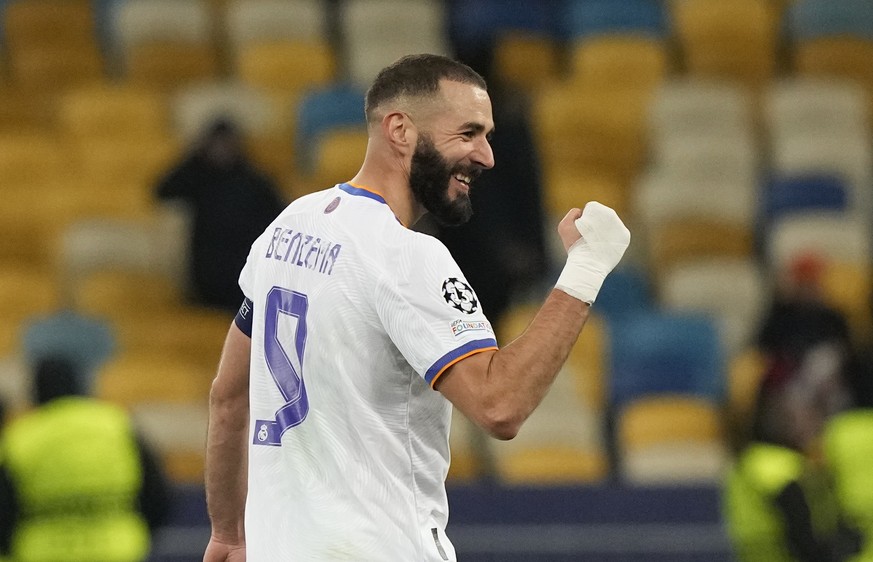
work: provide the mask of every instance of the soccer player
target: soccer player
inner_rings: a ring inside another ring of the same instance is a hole
[[[246,298],[228,334],[211,395],[206,484],[212,535],[203,560],[330,560],[455,561],[455,551],[445,531],[449,512],[444,483],[449,464],[448,436],[452,405],[498,439],[511,439],[544,397],[580,332],[603,280],[622,257],[631,235],[613,211],[595,202],[569,212],[557,228],[569,256],[562,274],[525,334],[501,349],[472,289],[444,246],[435,238],[409,229],[426,211],[445,224],[462,224],[471,215],[469,193],[478,175],[495,164],[488,139],[495,127],[485,81],[467,66],[437,55],[409,55],[380,71],[364,100],[370,136],[361,171],[350,181],[298,199],[285,210],[253,245],[239,281]]]

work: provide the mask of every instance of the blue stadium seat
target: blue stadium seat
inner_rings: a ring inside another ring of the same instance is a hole
[[[788,30],[791,37],[795,40],[808,40],[825,36],[846,35],[851,35],[869,39],[873,39],[873,3],[868,0],[797,0],[790,5],[786,15]]]
[[[318,138],[321,133],[332,129],[362,127],[366,124],[364,112],[364,92],[359,88],[346,84],[335,84],[327,87],[309,91],[303,96],[298,105],[295,137],[297,146],[298,164],[301,170],[309,170],[312,166],[317,149]]]
[[[654,311],[624,318],[611,326],[611,361],[610,402],[616,410],[629,401],[646,396],[673,394],[696,396],[720,403],[724,397],[725,359],[714,317],[704,314]]]
[[[762,214],[760,227],[765,228],[783,216],[790,213],[824,210],[833,211],[845,211],[849,207],[847,188],[844,180],[836,175],[824,174],[803,174],[801,175],[775,176],[768,181],[763,192],[763,203],[760,207]]]
[[[557,27],[558,0],[542,0],[535,2],[528,0],[449,0],[448,5],[449,27],[450,36],[455,44],[467,48],[471,46],[482,47],[492,45],[497,35],[507,30],[522,31],[551,36],[556,35]]]
[[[616,321],[628,316],[634,316],[651,310],[653,299],[648,280],[644,271],[630,266],[620,266],[607,277],[599,293],[594,308],[608,322]]]
[[[666,14],[662,3],[657,0],[567,0],[561,20],[562,31],[565,38],[569,40],[577,40],[587,36],[603,34],[638,34],[662,37],[666,36]]]

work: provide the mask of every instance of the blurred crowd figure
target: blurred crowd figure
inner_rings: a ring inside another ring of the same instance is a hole
[[[236,123],[229,119],[219,118],[208,125],[186,155],[158,183],[155,193],[159,201],[182,203],[190,218],[190,236],[188,243],[186,298],[193,304],[234,312],[239,308],[243,298],[238,282],[238,273],[246,260],[251,244],[287,204],[274,180],[258,169],[250,160],[244,149],[244,136]]]
[[[12,561],[55,562],[60,560],[82,562],[101,560],[135,561],[147,559],[155,530],[165,521],[170,503],[169,484],[158,459],[139,435],[130,417],[121,407],[89,396],[82,375],[74,362],[62,356],[43,356],[33,364],[32,380],[33,408],[9,421],[0,434],[0,558],[5,556]]]
[[[849,455],[834,455],[832,442],[862,451],[873,451],[873,416],[866,413],[864,419],[871,419],[869,430],[839,436],[843,424],[834,422],[857,412],[873,412],[873,403],[869,391],[872,372],[861,348],[867,343],[853,336],[846,316],[827,302],[822,287],[822,275],[827,262],[818,255],[804,254],[791,261],[777,285],[771,307],[764,319],[754,343],[766,359],[752,419],[740,431],[745,437],[727,477],[724,492],[725,521],[740,562],[773,561],[826,562],[872,560],[873,549],[873,479],[869,478],[873,457],[860,464]],[[847,495],[869,498],[868,505],[850,510],[845,500]],[[850,488],[860,482],[864,490]]]

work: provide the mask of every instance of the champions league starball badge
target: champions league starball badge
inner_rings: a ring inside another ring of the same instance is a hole
[[[456,278],[452,277],[445,280],[442,285],[442,293],[446,303],[450,305],[454,308],[466,314],[472,314],[478,310],[478,303],[476,296],[471,287],[464,282]]]

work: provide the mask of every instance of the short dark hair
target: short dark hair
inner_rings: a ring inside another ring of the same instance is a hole
[[[59,356],[46,356],[39,359],[33,367],[34,378],[32,391],[34,401],[40,405],[60,397],[84,395],[84,391],[80,373],[74,362],[65,357]]]
[[[385,101],[394,99],[402,95],[419,96],[435,94],[439,89],[441,80],[449,80],[473,85],[487,91],[487,84],[482,76],[466,64],[441,55],[429,54],[406,55],[380,71],[365,96],[365,112],[368,122],[373,120],[375,109]]]

